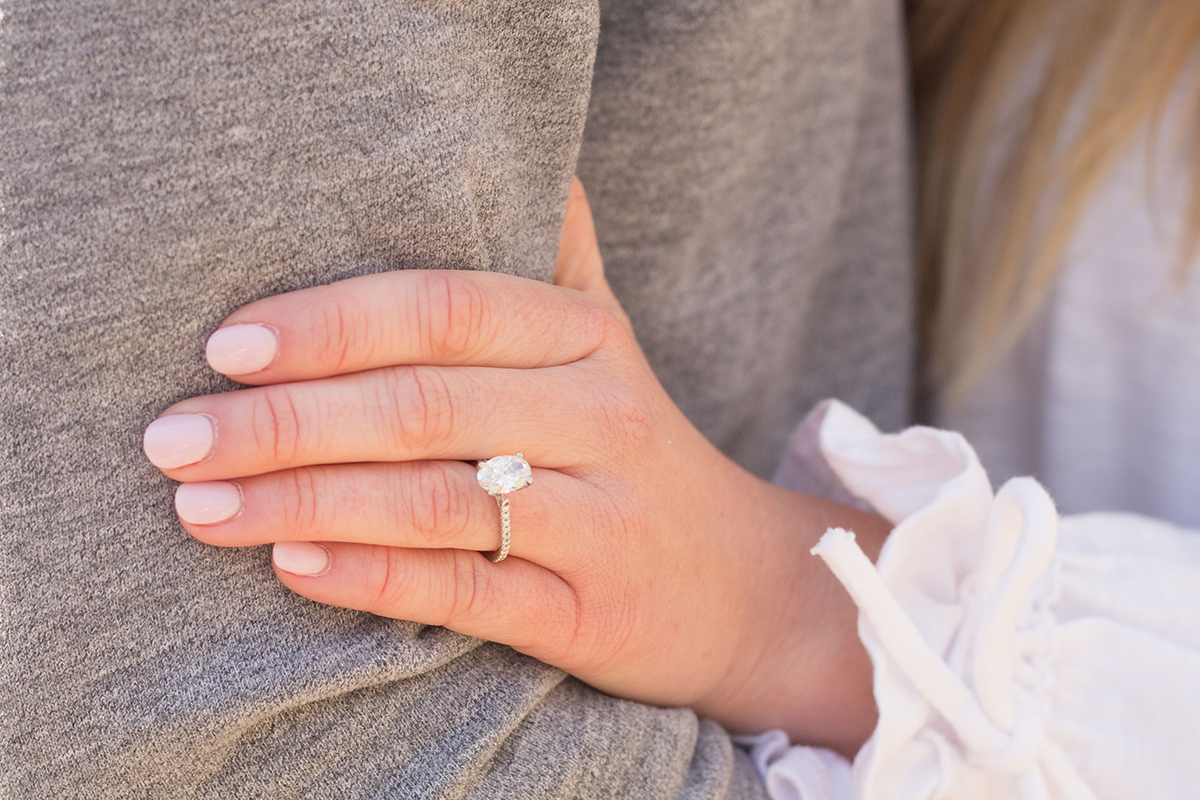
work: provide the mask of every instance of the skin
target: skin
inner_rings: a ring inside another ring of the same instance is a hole
[[[267,369],[234,378],[255,388],[185,400],[163,414],[204,413],[218,421],[218,442],[207,460],[163,472],[180,482],[229,481],[241,488],[244,510],[229,522],[183,525],[192,536],[215,546],[239,547],[281,542],[318,542],[328,557],[328,568],[313,577],[275,569],[284,586],[317,602],[444,627],[511,646],[612,694],[662,706],[689,706],[738,733],[782,728],[796,741],[824,745],[852,755],[870,735],[875,719],[870,663],[856,636],[856,609],[831,574],[807,551],[830,525],[851,529],[873,559],[889,529],[885,520],[838,504],[774,487],[730,462],[687,421],[654,377],[606,280],[583,187],[574,182],[553,286],[500,274],[418,271],[379,274],[263,299],[239,309],[222,324],[260,323],[278,330],[279,353]],[[499,509],[476,482],[473,460],[520,451],[534,467],[534,485],[511,495],[513,535],[510,558],[494,564],[485,555],[499,545]]]

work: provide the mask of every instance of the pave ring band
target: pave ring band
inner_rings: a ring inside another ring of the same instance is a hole
[[[494,563],[502,562],[508,555],[511,541],[510,503],[508,494],[529,486],[532,482],[531,468],[521,452],[514,456],[499,456],[477,463],[477,479],[481,487],[495,499],[499,507],[501,526],[501,543],[499,549],[489,556]]]

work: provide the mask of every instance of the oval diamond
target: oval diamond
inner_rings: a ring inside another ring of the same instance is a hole
[[[532,474],[530,464],[519,454],[515,456],[497,456],[479,464],[477,474],[477,479],[481,487],[491,495],[509,494],[532,484]]]

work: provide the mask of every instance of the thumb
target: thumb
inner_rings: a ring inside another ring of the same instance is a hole
[[[583,186],[578,177],[573,177],[570,192],[562,236],[555,269],[554,285],[570,288],[586,293],[599,301],[627,323],[627,318],[606,280],[592,216]]]

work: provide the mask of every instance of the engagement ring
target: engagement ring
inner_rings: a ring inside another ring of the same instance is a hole
[[[477,463],[477,479],[481,487],[495,499],[499,507],[501,520],[501,547],[490,557],[494,564],[503,561],[508,555],[511,539],[510,502],[507,495],[526,487],[532,483],[532,474],[530,465],[523,457],[522,452],[514,456],[509,455],[499,456]]]

